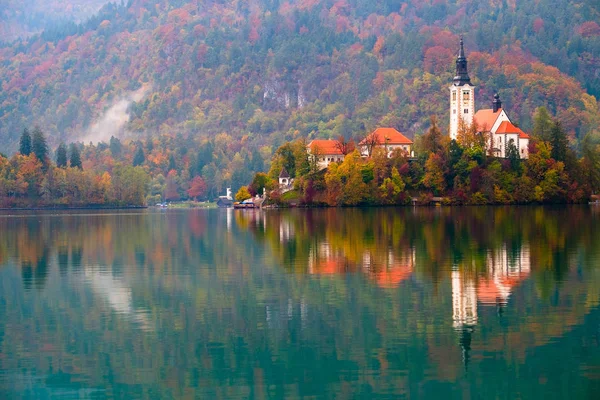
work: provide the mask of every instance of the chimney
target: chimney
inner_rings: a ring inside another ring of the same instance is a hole
[[[495,113],[502,108],[502,104],[498,94],[497,93],[494,95],[493,106],[493,112]]]

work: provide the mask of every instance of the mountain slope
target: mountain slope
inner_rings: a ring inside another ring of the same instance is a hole
[[[580,137],[598,126],[600,113],[594,95],[600,94],[600,36],[598,4],[590,0],[456,1],[409,1],[325,0],[183,1],[133,0],[124,6],[109,4],[87,23],[52,31],[0,48],[0,144],[8,153],[15,151],[22,127],[38,123],[49,135],[52,146],[63,140],[107,140],[112,134],[136,138],[150,134],[175,136],[210,137],[224,132],[241,145],[276,145],[291,138],[339,135],[359,136],[378,125],[391,125],[411,136],[424,131],[430,115],[437,115],[443,127],[447,125],[447,96],[459,34],[464,32],[472,79],[477,86],[478,108],[486,108],[495,90],[499,92],[509,113],[525,130],[531,127],[532,112],[542,104],[561,119],[572,137]]]

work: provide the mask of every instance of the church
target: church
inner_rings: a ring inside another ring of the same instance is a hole
[[[529,135],[513,124],[503,108],[498,93],[494,96],[491,109],[481,109],[475,113],[475,87],[471,82],[468,72],[468,63],[465,55],[463,39],[461,38],[459,51],[456,62],[456,73],[450,91],[450,125],[449,132],[450,138],[456,140],[461,122],[467,127],[476,124],[477,130],[480,134],[486,134],[489,153],[496,157],[505,158],[509,156],[509,148],[514,147],[522,160],[528,158]]]

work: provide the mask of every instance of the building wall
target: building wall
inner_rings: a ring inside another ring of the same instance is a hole
[[[459,86],[453,86],[450,87],[450,138],[456,140],[458,131],[459,122],[462,119],[469,127],[473,122],[475,110],[475,95],[474,86],[469,85]]]

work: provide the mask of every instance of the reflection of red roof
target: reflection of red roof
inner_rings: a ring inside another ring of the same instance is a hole
[[[477,297],[480,302],[486,304],[496,304],[497,299],[504,301],[503,297],[497,286],[494,281],[490,279],[491,280],[482,280],[478,283],[477,288]]]
[[[321,155],[342,155],[341,151],[338,147],[338,141],[334,140],[317,140],[319,139],[311,141],[308,145],[309,150],[310,149],[311,153],[318,153]]]
[[[393,266],[390,270],[378,272],[374,274],[375,279],[378,285],[383,288],[395,288],[399,286],[401,282],[407,279],[411,276],[412,272],[412,265]]]
[[[499,108],[497,112],[493,113],[493,109],[484,109],[477,111],[474,117],[474,121],[480,131],[485,132],[489,132],[492,128],[499,116],[503,109]]]
[[[519,128],[515,126],[511,123],[507,121],[503,121],[498,128],[495,133],[498,134],[518,134],[520,138],[525,139],[529,139],[529,136]]]
[[[393,128],[378,128],[368,136],[371,137],[373,134],[376,138],[378,144],[383,144],[396,145],[401,144],[412,145],[414,141],[412,141],[406,137],[400,132]],[[365,144],[366,138],[360,142],[361,145]]]
[[[343,273],[342,265],[339,259],[329,259],[331,260],[326,260],[318,264],[317,265],[314,272],[315,274],[326,275],[330,275]]]

